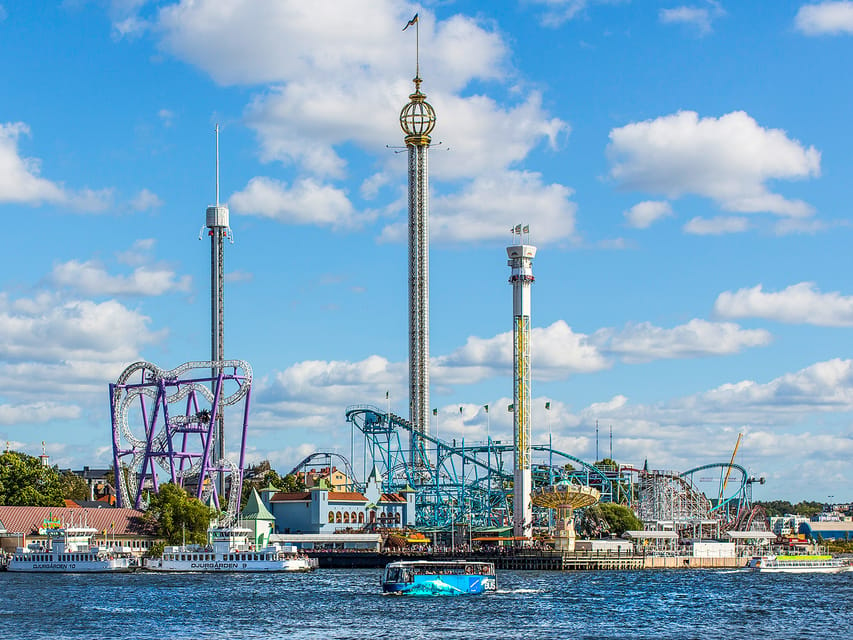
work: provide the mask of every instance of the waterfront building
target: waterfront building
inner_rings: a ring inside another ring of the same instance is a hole
[[[274,516],[274,532],[280,534],[302,533],[309,534],[331,533],[366,529],[379,527],[396,528],[414,527],[415,523],[415,491],[408,487],[397,493],[382,493],[378,471],[375,467],[369,476],[364,492],[346,491],[335,491],[324,481],[304,492],[281,492],[270,486],[260,491],[261,504]]]
[[[0,550],[9,553],[14,552],[17,547],[26,547],[29,543],[46,542],[49,528],[61,525],[66,526],[84,526],[96,528],[100,533],[92,542],[104,546],[118,546],[129,551],[136,556],[142,556],[158,539],[146,528],[142,519],[143,512],[127,508],[107,508],[87,509],[77,508],[0,506]]]
[[[798,532],[806,537],[815,540],[821,538],[824,540],[853,540],[853,521],[808,521],[800,523]]]

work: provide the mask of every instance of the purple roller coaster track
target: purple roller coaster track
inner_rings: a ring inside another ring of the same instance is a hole
[[[171,482],[183,487],[203,501],[212,501],[217,508],[226,510],[226,518],[233,520],[236,516],[241,493],[252,378],[251,366],[243,360],[225,360],[221,362],[203,361],[186,363],[172,370],[164,370],[149,362],[137,362],[127,367],[110,389],[113,442],[113,453],[117,506],[141,507],[145,490],[157,493],[160,483]],[[241,443],[238,463],[223,457],[215,459],[217,418],[227,407],[229,415],[241,414]],[[225,496],[220,495],[219,486],[230,486],[227,508],[221,505]],[[227,477],[228,481],[219,485],[216,480]]]

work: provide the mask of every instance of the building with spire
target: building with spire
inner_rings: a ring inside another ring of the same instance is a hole
[[[408,152],[408,242],[409,272],[409,393],[410,421],[414,427],[411,437],[411,462],[413,466],[428,464],[420,435],[429,433],[430,408],[429,394],[429,192],[428,151],[431,141],[430,134],[433,130],[436,122],[435,112],[420,89],[422,81],[416,67],[415,90],[409,97],[410,101],[403,108],[400,114],[400,124],[405,135],[405,142]]]

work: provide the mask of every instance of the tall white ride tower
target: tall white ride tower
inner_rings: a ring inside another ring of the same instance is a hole
[[[514,389],[513,393],[514,466],[513,521],[514,536],[531,539],[532,535],[531,419],[531,385],[530,340],[531,286],[534,281],[532,263],[537,247],[523,242],[523,233],[529,235],[529,226],[518,225],[512,229],[514,245],[507,247],[508,264],[511,268],[510,282],[513,288],[513,371]]]
[[[211,242],[211,360],[215,362],[224,362],[224,249],[225,239],[230,231],[229,224],[229,208],[219,202],[219,128],[218,123],[215,128],[216,144],[216,204],[206,207],[206,225]],[[220,412],[217,416],[216,438],[214,451],[217,465],[225,459],[224,415]],[[217,493],[222,500],[225,493],[225,479],[224,470],[219,470]],[[221,371],[218,367],[212,370],[212,376],[218,376]]]
[[[410,421],[414,427],[411,438],[411,462],[413,466],[424,463],[420,434],[428,435],[430,415],[429,390],[430,379],[429,374],[429,210],[428,151],[431,140],[430,135],[436,123],[435,112],[420,89],[419,66],[416,62],[415,92],[409,96],[411,101],[401,109],[400,121],[408,151],[408,219],[409,293],[409,391]],[[407,26],[417,25],[417,14]]]

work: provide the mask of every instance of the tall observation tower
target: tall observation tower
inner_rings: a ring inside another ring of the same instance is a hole
[[[516,225],[512,230],[514,243],[507,248],[508,262],[512,272],[509,281],[513,288],[513,339],[514,459],[513,527],[515,536],[531,537],[532,533],[531,423],[531,387],[530,340],[531,286],[534,281],[532,263],[537,247],[524,242],[523,235],[529,236],[529,226]]]
[[[216,204],[206,207],[206,225],[211,242],[211,361],[220,362],[224,361],[224,244],[229,232],[229,208],[219,202],[219,128],[218,123],[215,128],[216,144]],[[217,426],[215,430],[215,465],[220,467],[225,457],[224,413],[220,412],[216,416]],[[224,471],[220,469],[218,476],[218,494],[221,500],[225,493]],[[217,377],[221,372],[221,367],[215,367],[211,372],[213,377]]]
[[[411,461],[413,466],[424,462],[419,453],[422,448],[422,440],[419,435],[429,433],[429,219],[428,182],[428,150],[431,142],[430,135],[436,123],[435,112],[420,89],[419,65],[416,65],[415,90],[410,96],[410,102],[404,106],[400,114],[400,121],[408,151],[408,221],[409,275],[409,392],[410,420],[414,427],[411,438]],[[413,24],[417,27],[417,15],[407,26]]]

